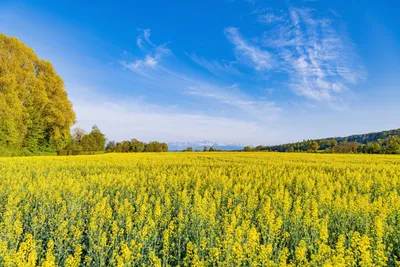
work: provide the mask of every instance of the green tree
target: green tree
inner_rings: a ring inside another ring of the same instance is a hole
[[[318,142],[314,141],[310,141],[308,148],[308,150],[312,152],[316,152],[319,148],[319,146]]]
[[[92,140],[92,151],[104,151],[106,142],[106,138],[105,136],[95,124],[92,128],[92,130],[89,135]]]
[[[253,149],[249,146],[245,146],[244,149],[245,152],[251,152],[252,150]]]
[[[168,151],[168,147],[167,143],[163,142],[162,144],[161,142],[161,151],[163,152],[167,152]]]
[[[332,141],[325,139],[321,139],[323,140],[319,140],[318,142],[321,150],[324,150],[331,147],[331,143]]]
[[[129,141],[125,140],[120,143],[119,144],[119,148],[120,146],[119,152],[123,152],[126,153],[130,152],[131,147],[131,143]]]
[[[115,152],[116,148],[117,145],[115,141],[109,141],[106,146],[106,152],[110,153],[111,152]]]
[[[386,153],[395,154],[400,154],[400,136],[390,136],[387,140],[387,144]]]
[[[338,145],[338,143],[336,139],[332,139],[330,143],[330,145],[332,149]]]
[[[366,147],[365,149],[367,153],[375,154],[379,154],[383,152],[383,149],[380,143],[378,142],[369,142]]]
[[[52,149],[53,150],[65,147],[70,140],[70,128],[75,122],[75,113],[64,89],[64,84],[62,79],[58,76],[50,62],[39,59],[31,49],[17,39],[0,34],[0,147],[21,150],[25,148],[32,151],[45,150]]]
[[[155,141],[151,142],[150,141],[147,145],[147,152],[167,152],[168,150],[168,145],[166,143],[162,143]]]
[[[145,143],[142,142],[136,139],[132,139],[131,142],[131,150],[129,151],[134,152],[144,152],[145,150]]]
[[[105,147],[106,140],[105,136],[95,124],[92,128],[92,131],[88,134],[83,135],[83,137],[81,137],[81,141],[78,143],[76,139],[77,144],[77,148],[78,146],[80,151],[81,150],[85,152],[95,152],[104,151]]]

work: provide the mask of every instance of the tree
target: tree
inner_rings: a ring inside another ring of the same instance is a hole
[[[115,152],[116,148],[116,146],[117,146],[115,141],[109,141],[106,146],[106,152]]]
[[[72,132],[73,132],[72,137],[75,142],[79,143],[81,142],[83,138],[86,134],[85,130],[79,127],[75,127],[77,128],[74,128]]]
[[[132,139],[130,143],[131,143],[131,147],[130,151],[133,152],[144,152],[145,150],[145,143],[142,142],[136,139]]]
[[[210,152],[215,151],[217,150],[211,146],[209,149]]]
[[[27,149],[32,151],[45,150],[53,150],[65,147],[70,141],[70,128],[75,122],[75,113],[64,89],[64,83],[60,76],[58,76],[50,62],[39,59],[32,50],[16,38],[10,38],[0,33],[0,147],[20,150]]]
[[[251,152],[252,150],[253,149],[249,146],[245,146],[244,149],[245,152]]]
[[[126,141],[122,141],[120,144],[120,152],[122,152],[126,153],[130,152],[131,147],[131,143],[129,141],[125,140]]]
[[[203,152],[207,152],[208,151],[207,146],[204,146],[203,151]]]
[[[105,136],[95,124],[92,128],[92,130],[89,134],[89,137],[93,140],[91,141],[92,145],[91,150],[88,151],[104,151],[105,148],[106,138]]]
[[[319,145],[318,142],[314,141],[311,141],[308,148],[309,151],[315,152],[319,149]]]
[[[109,152],[121,152],[126,153],[133,152],[137,153],[138,152],[167,152],[168,150],[168,145],[165,143],[161,143],[156,141],[150,142],[147,144],[136,139],[131,139],[131,141],[129,141],[125,140],[121,142],[117,142],[111,141],[107,144],[106,151]]]
[[[192,147],[189,147],[184,151],[191,152],[193,151],[193,148]]]
[[[155,141],[151,142],[150,141],[147,145],[147,152],[167,152],[168,150],[168,145],[166,143],[162,143]]]
[[[318,141],[320,149],[323,150],[324,150],[331,147],[331,143],[332,141],[325,139],[321,140]]]
[[[391,136],[386,140],[387,144],[386,153],[395,154],[400,154],[400,136]]]
[[[338,143],[336,139],[332,139],[330,145],[332,149],[338,145]]]
[[[161,142],[161,152],[167,152],[168,151],[168,147],[167,143],[163,142],[162,144]]]
[[[88,134],[83,134],[86,132],[82,129],[80,129],[74,132],[73,137],[73,145],[68,145],[66,149],[78,150],[80,151],[89,152],[93,152],[104,151],[106,142],[106,140],[105,136],[95,124],[92,128],[92,131]]]
[[[365,149],[367,153],[374,154],[378,154],[382,153],[383,150],[381,144],[378,142],[369,142],[366,147]]]

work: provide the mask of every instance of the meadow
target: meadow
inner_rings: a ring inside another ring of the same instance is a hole
[[[234,266],[400,266],[400,157],[393,155],[352,155],[285,153],[216,153],[142,153],[57,157],[0,158],[0,266]]]

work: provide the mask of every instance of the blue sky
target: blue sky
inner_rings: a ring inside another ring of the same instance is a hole
[[[400,127],[400,32],[397,12],[400,6],[399,1],[253,1],[98,1],[0,1],[0,32],[16,37],[34,49],[40,58],[51,61],[65,82],[66,89],[77,113],[77,125],[89,130],[94,123],[112,140],[130,139],[195,142],[201,140],[210,140],[221,143],[260,144],[272,144],[314,138],[362,133]]]

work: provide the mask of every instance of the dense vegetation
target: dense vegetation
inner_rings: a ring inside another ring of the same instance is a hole
[[[71,155],[92,154],[104,152],[105,145],[106,141],[106,137],[95,124],[90,133],[86,133],[82,128],[75,128],[73,131],[72,137],[69,142],[63,150],[58,150],[58,155]]]
[[[392,130],[366,134],[354,135],[346,137],[338,137],[313,140],[308,140],[301,142],[284,144],[273,146],[258,146],[251,150],[260,151],[266,150],[266,151],[289,152],[310,152],[323,151],[329,153],[333,152],[336,153],[359,153],[382,154],[400,154],[400,129]],[[249,151],[249,147],[245,147],[245,151]]]
[[[107,143],[106,148],[106,152],[110,153],[111,152],[121,152],[125,153],[138,152],[167,152],[168,150],[168,146],[166,143],[162,142],[153,141],[148,143],[143,142],[136,139],[132,139],[131,141],[127,141],[127,140],[120,142],[111,141]]]
[[[30,154],[45,151],[54,151],[63,147],[69,142],[70,134],[70,127],[75,123],[75,114],[65,92],[63,80],[58,76],[50,62],[39,59],[32,50],[17,39],[0,34],[0,155],[19,154]]]
[[[193,147],[188,147],[185,149],[181,151],[184,152],[201,152],[199,151],[208,152],[224,152],[224,151],[226,152],[227,150],[223,150],[217,149],[212,146],[209,147],[205,146],[204,146],[202,150],[197,149],[193,150]]]
[[[400,258],[400,160],[394,155],[369,155],[246,153],[203,153],[153,153],[109,154],[90,156],[30,158],[0,158],[0,266],[234,266],[398,266]]]
[[[87,134],[83,129],[76,128],[71,136],[70,130],[75,121],[75,113],[64,89],[63,80],[58,76],[50,62],[39,59],[31,49],[17,39],[0,34],[0,156],[27,155],[36,155],[51,152],[63,155],[91,154],[104,152],[105,148],[106,138],[97,126],[93,127],[91,132]],[[118,143],[110,142],[107,147],[107,152],[164,152],[168,150],[167,143],[151,142],[147,144],[137,141],[125,141]]]

